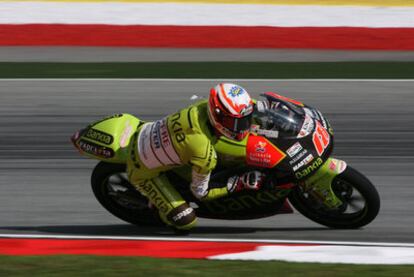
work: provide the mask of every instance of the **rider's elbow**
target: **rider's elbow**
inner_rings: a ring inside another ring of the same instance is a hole
[[[193,185],[192,183],[191,187],[191,191],[194,196],[195,197],[199,200],[202,200],[208,194],[208,190],[204,188],[201,186]]]
[[[192,181],[190,186],[191,188],[192,193],[197,199],[202,200],[208,194],[209,186],[210,173],[204,174],[199,173],[195,170],[193,168],[192,175]]]

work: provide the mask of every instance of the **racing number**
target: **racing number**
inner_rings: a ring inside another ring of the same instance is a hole
[[[317,123],[317,124],[315,132],[313,134],[312,140],[317,152],[320,157],[329,144],[330,139],[329,134],[325,128],[318,122]]]

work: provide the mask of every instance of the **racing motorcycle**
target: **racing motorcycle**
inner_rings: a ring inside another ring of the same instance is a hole
[[[189,171],[185,166],[174,169],[166,173],[183,197],[196,211],[198,217],[229,220],[256,219],[280,214],[293,213],[292,206],[303,215],[313,221],[331,228],[358,228],[369,224],[378,214],[380,207],[380,199],[377,191],[371,182],[362,174],[341,160],[331,157],[334,142],[333,129],[321,112],[298,101],[271,92],[263,93],[265,100],[256,102],[250,134],[243,142],[236,142],[221,136],[214,146],[218,154],[218,165],[212,176],[212,180],[226,182],[228,177],[252,170],[259,170],[266,174],[264,185],[257,191],[246,190],[210,201],[200,201],[191,194],[189,187],[190,179],[182,172]],[[102,206],[115,216],[129,223],[139,225],[157,225],[162,224],[154,207],[148,203],[147,198],[140,194],[128,180],[126,173],[126,162],[128,155],[128,145],[138,125],[143,124],[141,120],[131,114],[117,114],[91,124],[77,132],[71,138],[72,142],[81,154],[100,160],[92,172],[91,181],[93,193]]]

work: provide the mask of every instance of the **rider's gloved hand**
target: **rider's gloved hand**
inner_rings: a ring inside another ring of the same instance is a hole
[[[229,192],[236,192],[240,191],[244,189],[254,190],[258,190],[262,186],[265,176],[265,174],[264,174],[259,171],[251,171],[245,173],[240,176],[238,175],[230,177],[227,182],[227,188]]]

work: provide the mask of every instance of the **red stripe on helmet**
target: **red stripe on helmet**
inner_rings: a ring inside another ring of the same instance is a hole
[[[225,101],[221,101],[226,102],[231,109],[230,110],[227,106],[227,109],[232,116],[237,117],[241,117],[240,112],[244,107],[236,106],[234,102],[228,97],[224,88],[224,84],[221,83],[220,86],[221,91],[221,95],[218,96],[223,96]],[[226,103],[222,103],[224,104]]]

